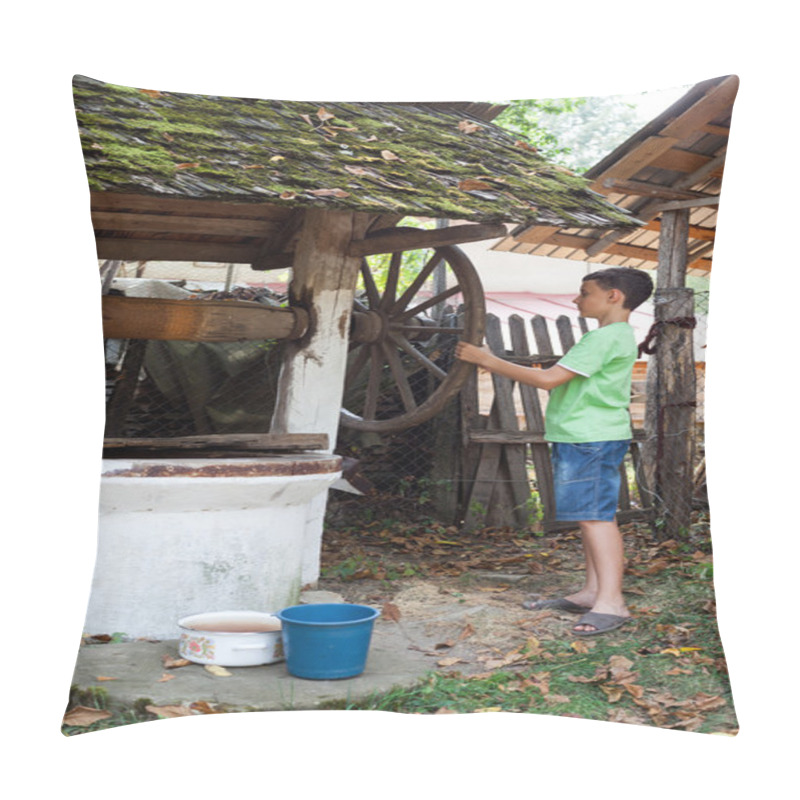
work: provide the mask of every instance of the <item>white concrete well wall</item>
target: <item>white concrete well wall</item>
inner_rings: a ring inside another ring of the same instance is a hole
[[[275,611],[297,602],[301,587],[318,579],[323,514],[328,487],[340,476],[340,458],[329,455],[293,455],[250,459],[192,459],[108,460],[103,462],[97,554],[85,629],[88,634],[121,633],[131,637],[176,638],[179,633],[177,622],[182,616],[207,611],[242,610]]]

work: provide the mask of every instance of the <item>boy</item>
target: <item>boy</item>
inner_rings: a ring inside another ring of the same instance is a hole
[[[598,319],[599,327],[585,334],[558,363],[547,369],[523,367],[494,356],[488,348],[459,342],[455,356],[515,381],[551,391],[546,411],[545,438],[551,443],[557,520],[576,521],[580,527],[586,562],[585,584],[580,590],[563,598],[523,603],[527,609],[550,608],[584,614],[572,630],[577,637],[603,634],[625,625],[630,616],[621,592],[624,562],[622,537],[615,519],[620,484],[619,467],[632,439],[629,408],[632,370],[638,351],[633,329],[628,322],[631,311],[645,301],[653,291],[653,283],[648,273],[632,268],[609,268],[585,275],[575,302],[582,317]]]

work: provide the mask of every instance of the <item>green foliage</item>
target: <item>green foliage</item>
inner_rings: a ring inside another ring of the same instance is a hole
[[[512,101],[509,106],[493,121],[500,127],[519,136],[524,141],[537,149],[540,155],[549,161],[568,166],[569,147],[563,146],[556,135],[549,129],[548,120],[558,115],[574,112],[585,102],[586,98],[563,98],[565,99],[519,100]]]

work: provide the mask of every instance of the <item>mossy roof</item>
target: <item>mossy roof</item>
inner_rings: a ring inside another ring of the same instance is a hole
[[[97,191],[296,206],[322,206],[355,211],[436,217],[481,222],[514,222],[589,227],[634,227],[636,221],[587,188],[587,181],[545,161],[537,153],[497,126],[454,110],[420,104],[278,101],[187,94],[123,87],[75,75],[73,89],[78,125],[90,188]]]

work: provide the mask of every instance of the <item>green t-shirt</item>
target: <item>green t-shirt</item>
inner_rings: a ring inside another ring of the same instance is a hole
[[[575,378],[551,390],[546,410],[545,437],[549,442],[574,442],[613,441],[630,439],[632,434],[629,411],[632,369],[638,354],[638,350],[633,329],[626,321],[600,327],[585,334],[557,364],[577,374]]]

